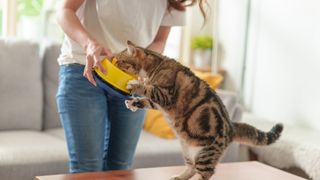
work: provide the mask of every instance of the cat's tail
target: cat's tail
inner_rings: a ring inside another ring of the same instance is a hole
[[[273,143],[277,140],[278,140],[280,136],[283,129],[283,125],[279,123],[272,127],[272,129],[268,132],[264,132],[248,124],[244,123],[239,123],[235,122],[233,123],[234,129],[234,133],[233,140],[234,140],[240,143],[251,145],[268,145]]]

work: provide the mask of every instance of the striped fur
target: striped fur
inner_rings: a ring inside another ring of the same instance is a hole
[[[195,76],[191,70],[174,60],[152,51],[136,46],[128,41],[128,49],[120,53],[116,57],[118,60],[116,65],[125,72],[137,75],[142,74],[147,81],[134,84],[130,83],[130,89],[132,93],[143,97],[141,98],[136,98],[128,101],[129,107],[136,108],[149,108],[161,110],[168,118],[169,122],[175,131],[181,142],[187,168],[181,175],[171,178],[177,180],[186,180],[196,174],[201,180],[208,180],[214,173],[215,168],[224,151],[233,140],[252,145],[268,145],[273,143],[279,138],[283,128],[282,124],[277,124],[268,132],[261,131],[250,125],[242,123],[232,123],[225,107],[221,100],[214,90],[210,88],[208,84]]]

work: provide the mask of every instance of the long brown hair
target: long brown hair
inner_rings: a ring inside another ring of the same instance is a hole
[[[181,11],[185,11],[186,9],[186,7],[194,5],[197,3],[198,3],[198,5],[202,14],[203,18],[204,18],[204,22],[206,22],[206,13],[204,9],[204,3],[206,3],[206,0],[168,0],[168,7],[171,8]]]

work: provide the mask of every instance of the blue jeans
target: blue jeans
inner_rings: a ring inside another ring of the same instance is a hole
[[[66,136],[69,158],[69,168],[70,173],[123,169],[127,169],[131,166],[137,144],[143,124],[145,112],[142,109],[136,112],[132,112],[126,108],[124,101],[113,97],[109,97],[107,93],[101,89],[91,84],[83,75],[84,66],[79,64],[60,65],[59,80],[59,86],[56,98],[61,121]]]

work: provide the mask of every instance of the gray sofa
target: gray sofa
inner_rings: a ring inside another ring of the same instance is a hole
[[[66,147],[63,130],[60,125],[59,119],[56,108],[55,96],[58,83],[58,67],[56,59],[60,50],[60,44],[56,43],[39,43],[27,41],[10,39],[2,39],[0,42],[0,148],[0,179],[7,180],[33,179],[37,175],[59,174],[68,172],[68,160]],[[136,151],[136,157],[134,163],[133,168],[138,168],[162,166],[179,165],[183,164],[179,143],[177,140],[168,140],[159,138],[143,131]],[[237,105],[235,95],[225,92],[219,92],[229,111],[233,120],[239,121],[242,113],[241,108]],[[233,161],[237,160],[238,144],[233,144],[229,149],[223,161]]]

